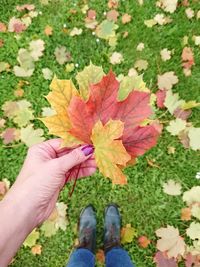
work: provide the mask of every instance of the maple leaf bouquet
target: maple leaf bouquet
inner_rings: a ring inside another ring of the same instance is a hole
[[[123,96],[123,100],[119,100],[120,88],[120,84],[115,75],[111,70],[106,76],[101,68],[91,64],[76,76],[79,86],[78,91],[71,80],[61,80],[54,77],[50,86],[51,91],[46,97],[56,114],[42,119],[51,134],[61,137],[63,141],[62,146],[67,148],[70,151],[76,147],[85,144],[90,144],[94,146],[94,153],[89,160],[75,167],[68,172],[66,176],[66,182],[70,180],[75,180],[78,178],[91,175],[98,169],[104,176],[111,179],[114,184],[127,184],[127,177],[122,172],[123,168],[129,165],[134,164],[137,157],[144,154],[147,150],[156,145],[157,140],[161,130],[158,124],[154,122],[148,125],[143,121],[152,121],[148,119],[153,113],[150,103],[151,93],[137,90],[133,87],[130,91]]]

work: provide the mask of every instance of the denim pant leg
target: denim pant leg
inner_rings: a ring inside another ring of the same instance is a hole
[[[134,267],[136,266],[132,263],[130,258],[127,252],[123,249],[119,247],[119,248],[116,247],[107,252],[106,257],[106,267]]]
[[[66,267],[94,267],[95,265],[95,257],[93,253],[87,249],[85,249],[79,248],[81,249],[77,249],[72,253],[68,263]]]

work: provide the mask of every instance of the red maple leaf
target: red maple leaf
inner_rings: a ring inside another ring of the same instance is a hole
[[[104,76],[100,82],[91,86],[90,89],[90,95],[87,104],[88,109],[91,116],[94,120],[95,122],[99,120],[101,120],[104,125],[110,118],[113,118],[114,112],[115,114],[117,99],[117,95],[119,87],[119,83],[116,79],[114,74],[111,70],[108,74],[108,75]]]
[[[157,140],[160,133],[156,129],[153,125],[149,125],[144,127],[137,126],[134,128],[127,129],[124,133],[122,137],[123,144],[125,147],[127,151],[131,156],[136,157],[144,154],[147,150],[156,145]]]
[[[69,132],[76,137],[86,143],[91,143],[90,138],[92,130],[94,123],[93,119],[89,113],[89,111],[88,107],[84,101],[81,98],[74,96],[70,102],[70,104],[68,108],[68,113],[70,117],[70,120],[72,124],[72,128]]]

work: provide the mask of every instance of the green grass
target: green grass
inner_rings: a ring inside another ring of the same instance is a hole
[[[169,179],[180,181],[185,191],[198,183],[194,176],[200,169],[199,153],[184,149],[176,137],[172,137],[165,129],[157,145],[144,156],[139,158],[138,164],[125,170],[128,177],[128,185],[124,187],[113,186],[109,180],[104,178],[98,173],[86,179],[80,180],[71,199],[67,196],[71,188],[68,184],[62,192],[59,199],[68,204],[69,225],[66,232],[60,231],[52,238],[46,238],[41,234],[39,243],[43,246],[42,256],[33,256],[28,248],[22,248],[16,256],[12,267],[59,267],[64,266],[72,250],[75,237],[73,230],[78,218],[81,209],[90,202],[97,208],[98,228],[98,247],[102,247],[103,211],[106,204],[113,201],[120,205],[124,224],[130,223],[138,230],[138,236],[146,235],[154,242],[146,249],[140,249],[135,239],[130,245],[125,246],[137,267],[154,266],[152,259],[155,252],[155,229],[168,224],[178,227],[183,235],[188,224],[180,220],[180,210],[184,205],[180,197],[171,197],[163,193],[161,184]],[[128,70],[133,66],[136,59],[146,59],[150,64],[144,75],[144,79],[149,87],[155,92],[157,75],[166,71],[175,71],[179,78],[179,82],[172,91],[178,92],[183,99],[200,101],[200,49],[194,45],[191,40],[192,35],[200,35],[200,21],[187,19],[184,12],[185,8],[181,6],[172,16],[174,22],[165,26],[156,26],[148,29],[144,24],[144,20],[152,18],[162,11],[154,6],[156,1],[148,1],[141,7],[134,1],[122,1],[119,10],[120,14],[128,12],[133,18],[129,24],[123,26],[119,21],[118,38],[118,44],[115,50],[121,52],[124,57],[124,62],[120,65],[111,67],[118,74],[127,74]],[[84,18],[80,10],[83,5],[83,1],[59,1],[52,2],[49,6],[42,6],[36,1],[31,1],[43,14],[34,19],[32,24],[22,35],[21,40],[17,41],[12,33],[0,34],[0,38],[4,39],[5,44],[0,50],[0,61],[6,61],[13,66],[17,63],[16,57],[19,47],[25,47],[33,38],[42,38],[45,42],[45,49],[44,56],[37,62],[34,74],[28,80],[31,84],[25,87],[25,93],[24,98],[31,102],[35,111],[35,117],[41,115],[41,108],[48,105],[43,96],[49,92],[49,82],[44,80],[41,69],[48,67],[60,78],[74,78],[76,70],[71,74],[67,74],[62,66],[55,62],[54,51],[58,45],[65,45],[72,55],[74,63],[79,63],[78,71],[82,69],[91,61],[97,65],[102,65],[106,72],[110,69],[109,58],[112,51],[106,42],[102,40],[98,43],[90,31],[84,28]],[[0,148],[1,167],[0,172],[0,178],[8,178],[13,183],[21,167],[28,149],[23,145],[11,148]],[[181,63],[182,39],[186,35],[190,36],[190,44],[194,49],[196,64],[193,68],[191,77],[185,77],[182,71]],[[15,77],[13,73],[2,72],[0,76],[0,106],[6,101],[15,99],[13,92],[20,78]],[[26,3],[26,1],[10,0],[1,4],[0,21],[7,23],[12,16],[16,15],[14,9],[17,4]],[[89,7],[97,11],[97,21],[103,21],[103,12],[107,10],[107,1],[93,0],[89,2]],[[75,26],[81,27],[85,30],[83,34],[72,38],[62,32],[64,22],[70,30]],[[175,54],[169,62],[162,62],[160,58],[160,52],[162,48],[175,49]],[[195,109],[190,119],[195,126],[199,126],[199,109]],[[42,33],[47,23],[53,27],[53,36],[47,37]],[[156,161],[160,168],[152,168],[147,164],[146,156]],[[144,42],[146,48],[141,52],[137,52],[135,49],[139,42]],[[177,149],[174,155],[167,153],[167,146],[173,146]],[[76,2],[77,15],[72,15],[68,12],[73,7]],[[125,30],[129,32],[129,37],[123,40],[122,35]],[[44,127],[41,122],[34,120],[35,127]],[[190,6],[198,11],[198,0]]]

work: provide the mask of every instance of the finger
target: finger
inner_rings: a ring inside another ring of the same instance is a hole
[[[69,153],[59,158],[53,159],[52,161],[54,164],[55,168],[64,174],[69,170],[75,166],[87,160],[93,154],[94,150],[93,146],[89,145],[85,145],[87,146],[84,146],[76,148]]]
[[[62,156],[70,152],[75,148],[80,146],[81,145],[77,145],[73,147],[62,147],[62,139],[60,138],[54,138],[56,139],[51,139],[46,141],[42,143],[41,144],[41,145],[47,147],[45,148],[49,148],[55,152],[55,156],[53,158],[61,157]]]

